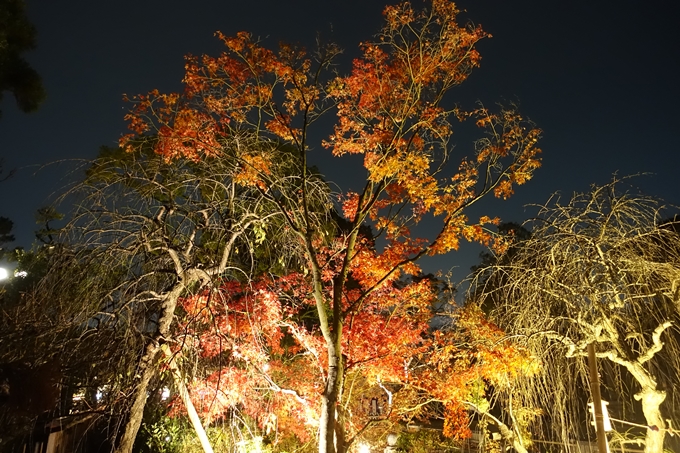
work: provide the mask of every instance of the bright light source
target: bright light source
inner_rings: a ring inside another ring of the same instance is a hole
[[[609,402],[601,400],[603,419],[604,431],[608,432],[612,431],[611,421],[610,420],[607,407]],[[591,425],[596,426],[595,418],[594,409],[593,410],[594,405],[591,401],[588,404],[592,417]]]
[[[358,446],[358,449],[359,453],[370,453],[370,447],[368,444],[364,443],[360,443]]]
[[[23,278],[27,277],[28,274],[27,271],[18,271],[18,270],[14,272],[14,276],[17,277]]]
[[[8,269],[2,268],[0,266],[0,280],[4,280],[8,278],[9,276],[9,272],[6,270]]]
[[[101,389],[97,389],[95,396],[95,397],[98,403],[102,398],[103,396],[103,394]]]
[[[166,387],[165,386],[162,390],[161,395],[161,400],[163,401],[167,400],[170,396],[170,389]]]
[[[242,453],[262,453],[262,437],[256,436],[249,439],[244,439],[240,441],[236,442],[236,444],[238,447],[238,451]]]

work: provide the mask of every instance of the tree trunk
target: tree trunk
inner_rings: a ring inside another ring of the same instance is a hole
[[[157,342],[152,342],[147,345],[143,358],[140,363],[139,370],[140,379],[134,391],[134,400],[130,412],[128,420],[124,428],[124,433],[115,452],[118,453],[131,453],[139,429],[143,418],[145,406],[147,398],[148,385],[151,379],[156,373],[156,368],[155,363],[159,348]]]
[[[478,406],[469,402],[464,402],[465,405],[471,408],[480,415],[488,419],[497,426],[503,439],[511,444],[517,453],[529,453],[521,441],[520,437],[513,432],[509,427],[498,418],[489,413],[487,410],[483,410]]]
[[[654,331],[652,335],[653,344],[635,359],[624,359],[626,347],[613,341],[616,351],[605,352],[603,356],[624,367],[628,370],[640,386],[641,391],[634,395],[635,400],[641,401],[644,416],[648,426],[645,439],[645,453],[663,453],[663,448],[666,426],[660,410],[660,406],[666,398],[666,392],[657,389],[658,385],[656,377],[643,365],[663,349],[663,343],[660,338],[664,331],[673,324],[668,320],[659,325]],[[605,328],[613,339],[618,339],[618,331],[605,319]]]
[[[143,418],[147,397],[149,381],[157,373],[156,360],[160,348],[160,344],[169,333],[173,320],[178,299],[185,286],[180,282],[176,284],[166,297],[162,304],[156,337],[150,340],[140,361],[138,372],[140,379],[134,391],[134,400],[127,423],[125,425],[123,435],[114,453],[132,453],[132,449]]]
[[[609,449],[604,424],[604,419],[602,407],[602,400],[600,390],[599,372],[598,374],[595,346],[595,342],[588,343],[588,360],[590,379],[590,388],[593,407],[593,412],[595,423],[598,448],[599,453],[608,453]]]
[[[635,395],[635,399],[641,401],[643,411],[648,427],[645,440],[645,453],[663,453],[663,449],[666,427],[660,411],[660,406],[667,396],[665,392],[647,388]]]
[[[501,435],[503,439],[507,442],[511,443],[514,449],[518,453],[528,453],[526,448],[522,444],[519,440],[517,436],[515,436],[508,426],[496,419],[497,425],[499,429]]]
[[[337,449],[336,428],[337,405],[342,376],[341,363],[341,356],[336,349],[335,345],[328,345],[328,374],[325,391],[322,400],[322,407],[319,430],[319,453],[336,453]]]
[[[171,351],[167,344],[163,344],[162,350],[168,361],[169,368],[171,369],[174,381],[187,412],[189,418],[205,453],[213,453],[213,449],[210,443],[209,439],[191,399],[186,385]]]
[[[331,410],[332,406],[327,395],[325,391],[322,400],[322,405],[319,423],[319,453],[333,453],[332,436],[329,441],[329,433],[333,432],[331,427],[335,424],[330,420],[335,417]]]
[[[666,393],[657,389],[657,381],[642,365],[639,360],[635,361],[619,361],[620,364],[624,365],[633,376],[640,386],[642,390],[633,396],[636,400],[641,401],[644,416],[648,426],[645,441],[644,453],[663,453],[663,448],[666,426],[660,410],[660,406],[666,398]],[[658,344],[658,337],[656,341]]]

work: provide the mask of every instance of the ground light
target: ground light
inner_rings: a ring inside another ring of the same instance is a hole
[[[370,453],[370,447],[369,445],[365,443],[362,443],[358,445],[358,453]]]

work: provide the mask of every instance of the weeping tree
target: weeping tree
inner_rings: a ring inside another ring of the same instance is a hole
[[[581,423],[587,412],[583,390],[588,384],[587,346],[593,343],[602,371],[604,384],[622,397],[629,412],[618,416],[622,418],[635,417],[641,410],[646,427],[643,439],[627,440],[645,444],[645,453],[662,453],[666,434],[672,427],[667,420],[674,408],[668,391],[679,383],[680,351],[676,329],[680,304],[680,238],[675,227],[660,222],[661,203],[655,199],[621,191],[621,181],[614,179],[611,183],[574,196],[564,204],[555,196],[543,207],[533,225],[532,235],[514,247],[511,258],[499,261],[480,272],[474,286],[475,296],[484,299],[499,325],[532,350],[542,361],[542,372],[519,385],[527,406],[545,407],[544,425],[565,442],[584,435]],[[619,424],[624,431],[630,427]]]
[[[43,293],[57,298],[69,293],[70,305],[82,308],[80,325],[86,335],[108,336],[107,344],[126,352],[110,358],[107,369],[117,370],[108,394],[121,396],[111,403],[123,421],[115,451],[130,452],[140,426],[148,395],[163,365],[169,369],[205,451],[212,451],[198,415],[191,407],[185,384],[187,378],[170,346],[181,340],[176,321],[186,315],[178,304],[182,298],[209,292],[227,279],[247,280],[264,259],[283,267],[288,264],[283,257],[296,255],[285,238],[286,232],[277,226],[271,209],[257,191],[236,185],[233,176],[238,170],[238,148],[224,141],[221,158],[196,161],[181,158],[170,163],[150,149],[155,137],[149,136],[138,139],[132,152],[115,149],[104,150],[101,157],[89,166],[86,179],[68,194],[79,200],[71,221],[61,234],[60,242],[68,245],[71,257],[68,265],[55,268],[48,276],[53,282]],[[295,174],[287,165],[286,152],[280,152],[278,166]],[[241,144],[248,144],[244,134],[238,138]],[[326,186],[319,182],[319,193],[324,192]]]

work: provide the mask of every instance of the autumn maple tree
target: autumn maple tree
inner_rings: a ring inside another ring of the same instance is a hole
[[[303,440],[309,440],[308,422],[314,418],[310,412],[316,412],[312,395],[319,391],[308,377],[308,371],[302,362],[306,362],[306,356],[298,357],[296,345],[286,344],[281,340],[289,333],[290,317],[295,308],[284,306],[268,281],[264,279],[251,284],[234,281],[225,282],[219,290],[183,299],[182,306],[187,315],[179,325],[183,338],[173,347],[177,362],[196,363],[201,371],[188,384],[192,400],[208,425],[232,411],[238,411],[256,421],[267,435],[274,431],[274,438],[281,432],[294,435]],[[292,369],[301,368],[305,371],[296,375],[301,379],[294,384],[280,378],[282,368]],[[278,283],[289,288],[296,284],[288,277]],[[183,411],[183,407],[174,405],[173,416]]]
[[[514,383],[518,377],[531,378],[540,367],[540,363],[524,348],[512,341],[503,330],[489,320],[478,305],[471,302],[452,312],[450,322],[434,333],[429,351],[423,364],[413,375],[409,383],[423,401],[438,401],[443,405],[444,435],[457,438],[467,438],[471,436],[467,411],[475,412],[483,422],[496,425],[503,439],[509,443],[517,453],[526,453],[531,441],[526,432],[528,416],[535,417],[539,412],[533,407],[521,407],[517,403],[494,409],[494,402],[501,394],[512,400]],[[513,420],[511,424],[503,420]]]
[[[218,33],[227,48],[220,56],[187,57],[184,93],[163,94],[156,91],[130,99],[135,105],[127,117],[133,133],[122,138],[122,146],[132,152],[144,140],[169,162],[179,158],[201,161],[234,159],[239,168],[233,180],[242,187],[256,190],[283,223],[262,226],[265,236],[280,228],[292,234],[290,249],[299,255],[300,270],[307,284],[306,298],[313,302],[321,343],[318,347],[321,390],[318,440],[320,453],[343,452],[346,447],[341,406],[344,381],[351,366],[348,353],[350,342],[363,342],[377,319],[363,321],[359,314],[394,312],[393,322],[415,322],[401,306],[412,303],[419,308],[428,297],[420,293],[423,284],[413,280],[400,290],[414,295],[392,298],[398,282],[421,274],[417,261],[424,256],[443,254],[458,248],[461,239],[480,242],[501,251],[505,246],[486,227],[499,221],[487,215],[471,221],[464,210],[489,194],[506,199],[517,185],[528,181],[539,164],[537,142],[540,132],[512,109],[466,111],[446,107],[445,94],[465,80],[481,61],[474,44],[488,35],[480,28],[456,24],[458,10],[451,1],[432,0],[427,8],[416,10],[407,2],[385,8],[385,24],[374,41],[361,43],[361,57],[354,60],[350,74],[336,77],[330,69],[339,51],[334,45],[321,46],[314,54],[284,43],[274,52],[243,31],[232,38]],[[353,173],[365,175],[362,189],[333,196],[308,166],[308,153],[324,151],[312,149],[310,130],[320,124],[316,119],[331,110],[337,113],[336,125],[321,145],[336,158],[354,154],[363,155],[363,165]],[[453,157],[451,118],[473,120],[484,133],[469,157]],[[419,238],[412,228],[422,221],[438,227],[434,236]],[[369,223],[375,231],[376,247],[369,247],[359,229]],[[342,214],[343,227],[331,233],[327,226],[334,210]],[[385,338],[386,331],[373,329],[377,344]],[[354,328],[363,322],[367,324],[356,337]],[[451,160],[458,170],[447,173]]]
[[[518,452],[526,452],[529,442],[522,431],[526,426],[507,424],[491,412],[491,395],[487,394],[489,385],[497,392],[510,391],[516,376],[531,376],[538,364],[527,352],[507,339],[503,331],[487,320],[481,310],[473,304],[454,311],[447,324],[432,333],[429,324],[431,303],[436,296],[443,297],[428,278],[409,284],[397,282],[373,293],[361,311],[353,313],[346,325],[343,346],[345,380],[338,402],[341,424],[336,427],[349,446],[358,435],[365,438],[377,435],[393,422],[444,418],[446,436],[462,439],[470,436],[468,410],[473,411],[497,426]],[[176,356],[188,361],[188,367],[204,370],[189,383],[193,401],[207,425],[236,411],[256,421],[265,436],[274,444],[293,436],[306,443],[318,427],[319,395],[323,389],[325,364],[324,343],[316,318],[308,316],[314,305],[308,280],[303,273],[293,272],[276,278],[261,278],[254,282],[227,282],[219,291],[183,299],[186,323],[180,323],[183,340],[176,344]],[[324,282],[325,293],[332,290],[330,279]],[[509,410],[527,412],[516,405]],[[359,281],[354,280],[357,290],[361,291]],[[182,412],[176,405],[172,413]],[[519,419],[516,413],[510,419]]]
[[[327,361],[324,339],[320,331],[310,281],[303,272],[291,272],[281,276],[260,278],[252,282],[228,281],[216,292],[184,299],[185,321],[178,324],[184,340],[176,343],[176,357],[188,358],[200,356],[205,372],[200,376],[195,376],[190,385],[194,405],[203,409],[204,418],[208,424],[236,409],[258,422],[261,429],[274,442],[291,435],[302,441],[308,441],[318,428],[320,401],[318,397],[323,391]],[[407,382],[410,371],[408,365],[414,356],[426,352],[430,342],[427,338],[430,314],[429,307],[435,295],[430,280],[423,279],[409,284],[391,284],[374,291],[366,300],[362,310],[349,315],[343,338],[344,371],[352,380],[341,392],[338,409],[343,414],[341,430],[349,443],[374,420],[366,406],[366,384],[391,385]],[[351,272],[353,284],[349,292],[361,293],[365,287],[360,273]],[[364,259],[375,258],[368,241],[362,240],[361,251]],[[323,290],[328,298],[333,288],[331,271],[323,280]],[[331,261],[338,250],[328,247],[323,256]],[[390,416],[388,404],[381,405],[380,416]],[[390,395],[390,391],[384,387],[379,393]]]

